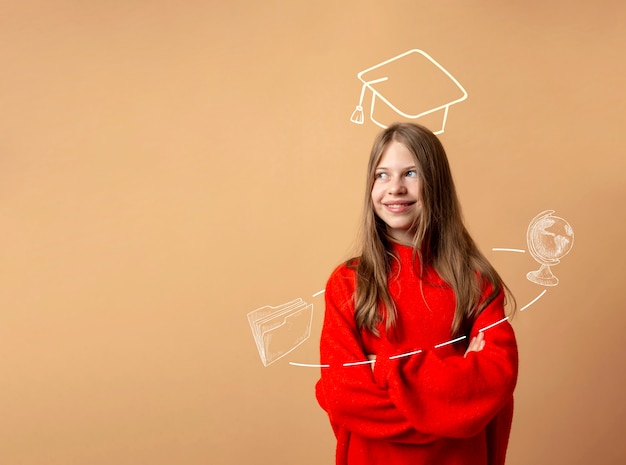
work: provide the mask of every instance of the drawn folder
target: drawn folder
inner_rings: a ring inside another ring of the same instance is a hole
[[[313,306],[299,298],[276,307],[265,306],[248,313],[248,319],[258,351],[264,366],[268,366],[289,353],[309,338],[310,334],[313,312]]]

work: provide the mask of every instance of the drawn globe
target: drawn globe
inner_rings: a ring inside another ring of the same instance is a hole
[[[548,286],[553,286],[558,284],[558,278],[551,272],[550,267],[559,263],[561,259],[571,251],[574,241],[574,233],[570,224],[562,218],[553,215],[554,210],[549,210],[541,213],[534,218],[529,225],[527,233],[527,241],[529,252],[537,262],[541,264],[540,270],[530,272],[526,275],[529,280],[541,285]]]

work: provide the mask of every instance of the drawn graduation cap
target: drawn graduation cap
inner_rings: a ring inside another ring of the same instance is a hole
[[[363,101],[367,90],[372,94],[369,116],[372,122],[383,128],[402,117],[424,125],[434,128],[440,128],[432,132],[439,134],[444,132],[446,122],[450,106],[467,99],[468,94],[458,81],[445,69],[428,54],[418,49],[412,49],[358,73],[358,77],[363,83],[359,102],[351,117],[351,121],[363,125],[364,119]],[[427,121],[422,120],[427,116]]]

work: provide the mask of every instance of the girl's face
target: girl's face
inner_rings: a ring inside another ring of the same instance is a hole
[[[422,185],[415,160],[411,152],[401,142],[391,141],[385,149],[375,172],[375,178],[371,192],[371,196],[375,213],[387,226],[387,232],[395,241],[407,244],[412,244],[416,226],[422,207]]]

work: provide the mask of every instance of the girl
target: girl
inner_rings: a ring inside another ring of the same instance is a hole
[[[318,402],[328,414],[337,439],[336,460],[337,465],[426,465],[500,465],[504,463],[512,418],[512,397],[517,378],[518,360],[515,336],[504,312],[504,295],[508,290],[495,270],[480,252],[464,226],[460,208],[445,151],[437,137],[424,127],[412,124],[394,124],[379,134],[372,148],[368,168],[360,255],[337,268],[328,280],[325,293],[326,309],[321,339],[322,375],[315,388]]]

